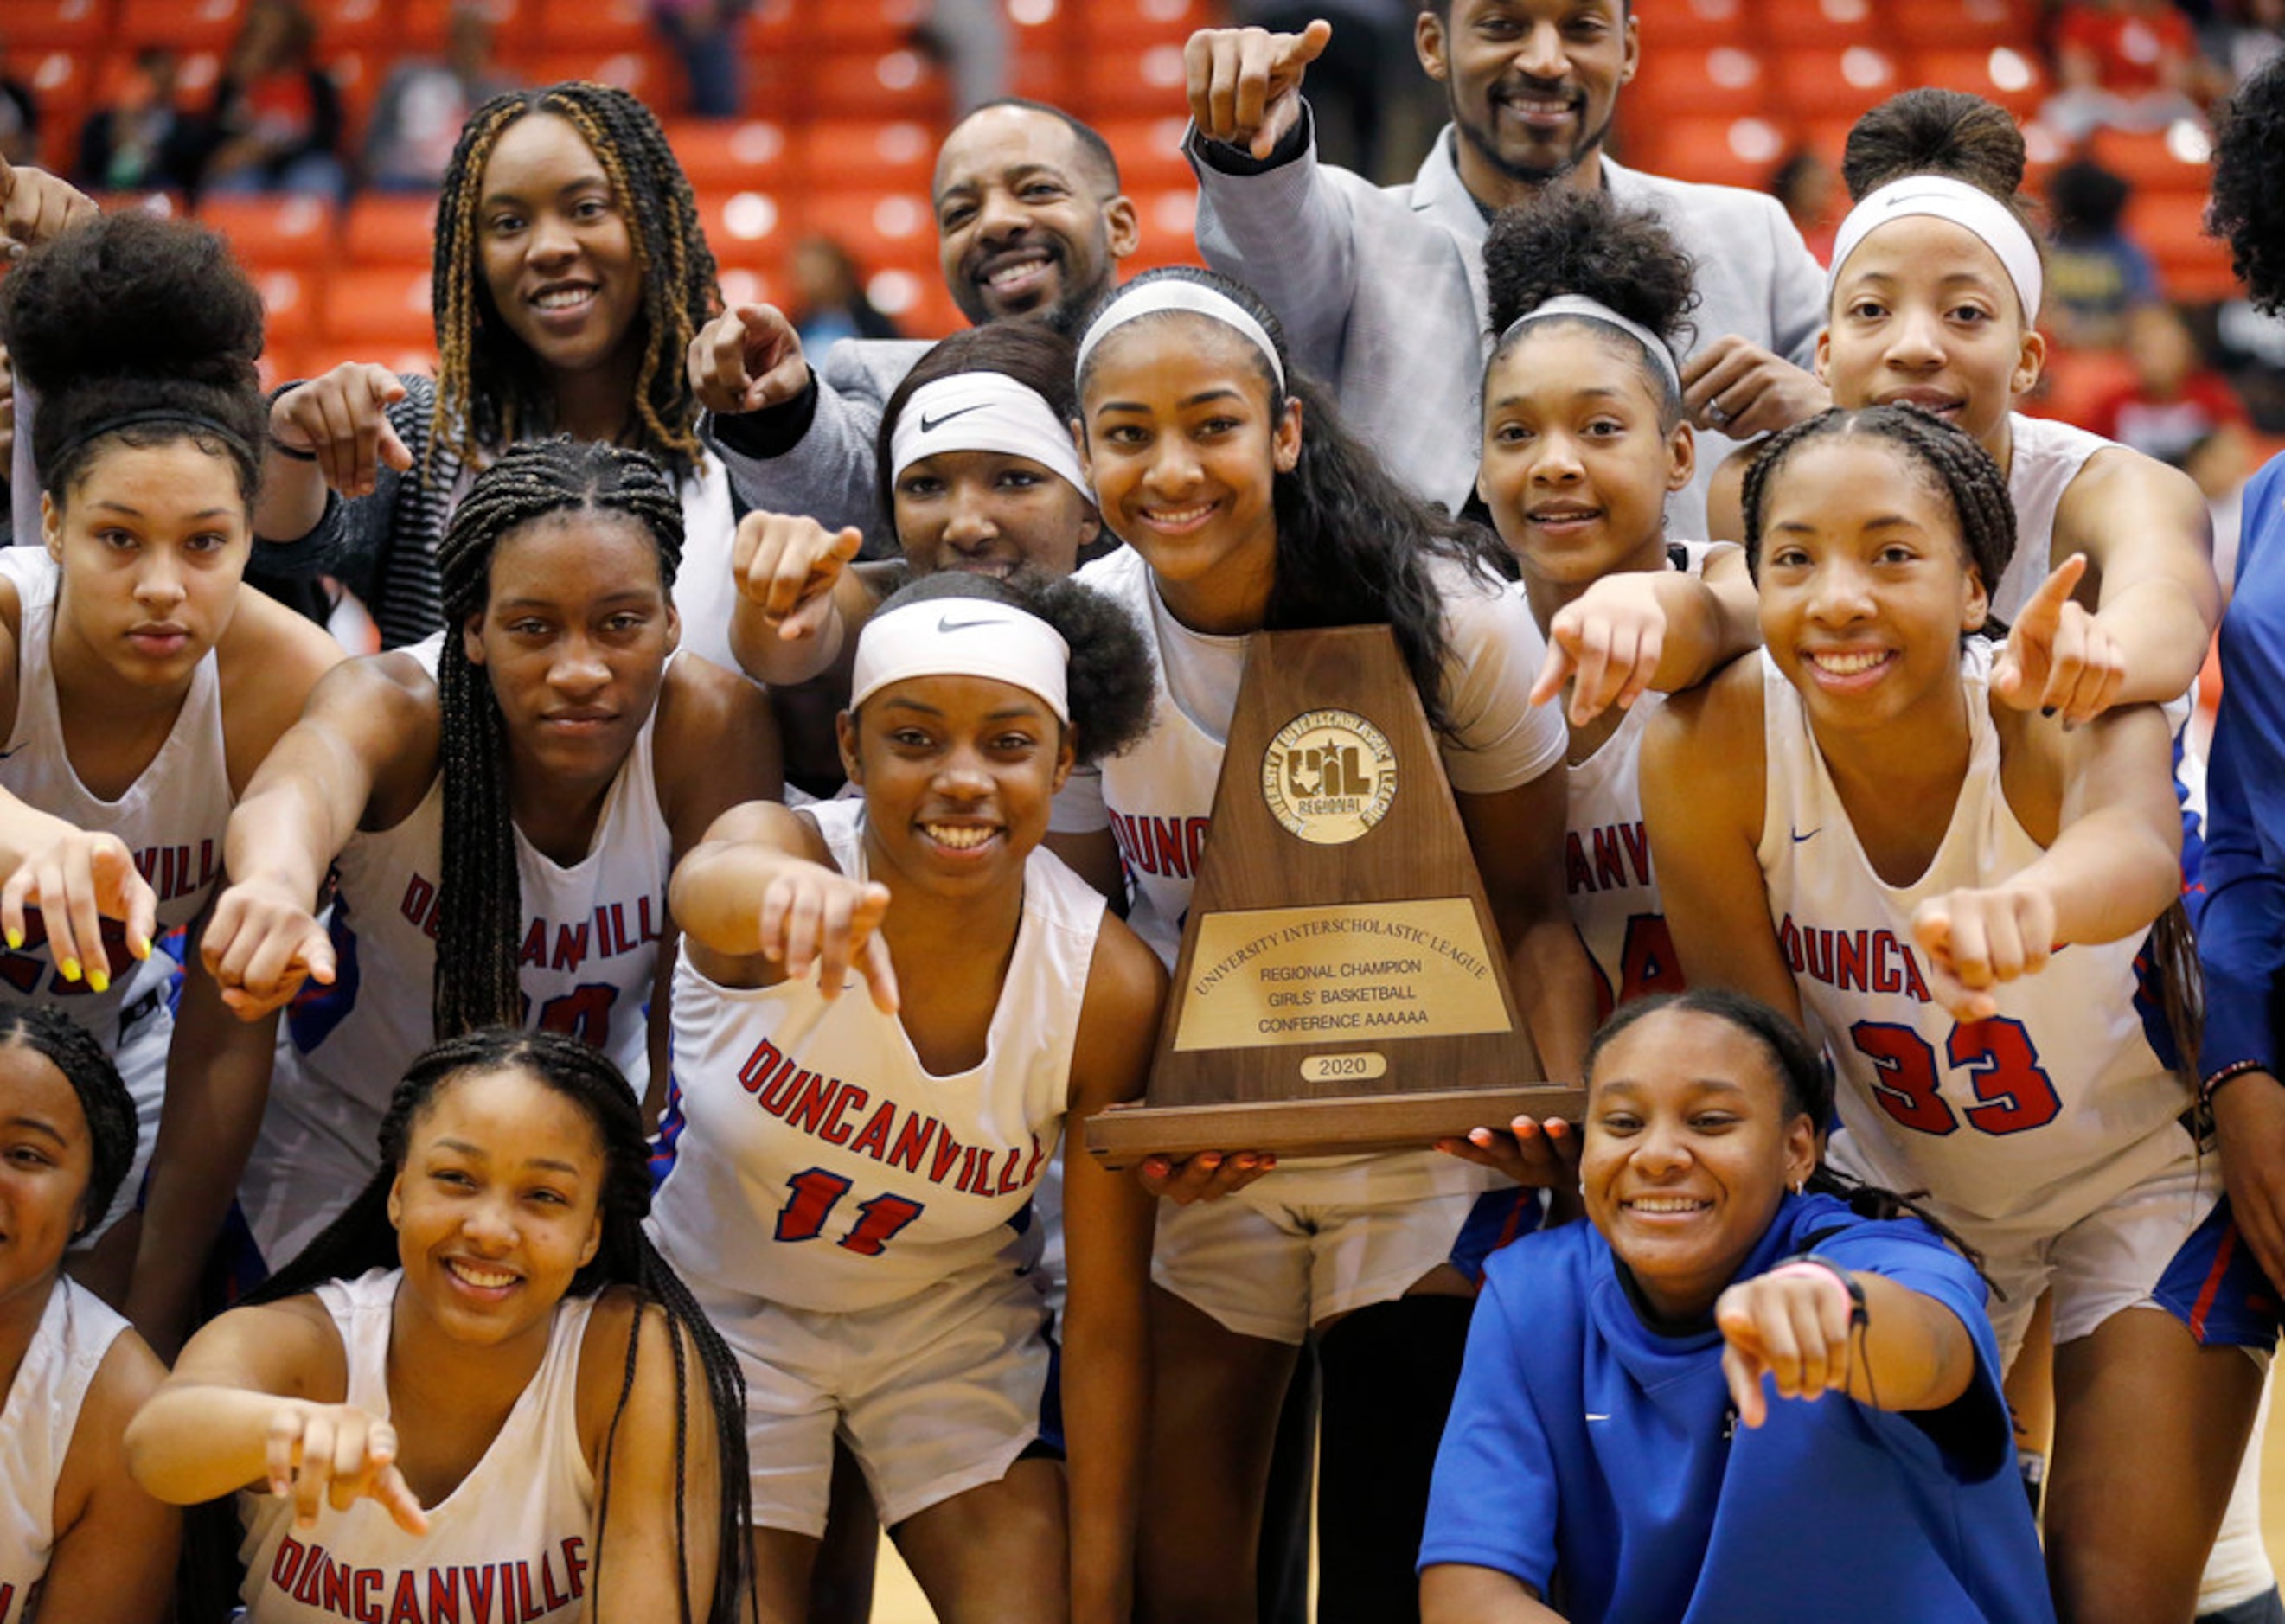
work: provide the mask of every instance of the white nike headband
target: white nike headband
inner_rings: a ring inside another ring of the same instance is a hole
[[[1616,328],[1640,342],[1675,396],[1683,394],[1676,362],[1667,342],[1647,327],[1589,296],[1565,294],[1550,299],[1515,318],[1502,333],[1497,348],[1510,343],[1528,325],[1538,320],[1564,317],[1593,321]]]
[[[1079,346],[1076,371],[1081,377],[1094,351],[1109,333],[1133,321],[1158,313],[1181,312],[1203,316],[1229,326],[1248,341],[1264,357],[1281,393],[1286,387],[1284,370],[1266,327],[1240,304],[1215,288],[1186,279],[1168,277],[1147,284],[1114,300],[1090,326]]]
[[[2026,323],[2036,321],[2040,307],[2044,281],[2038,248],[2027,227],[2007,205],[1978,187],[1944,175],[1908,175],[1876,189],[1849,212],[1836,235],[1827,286],[1828,307],[1847,261],[1872,231],[1895,219],[1914,216],[1939,217],[1968,231],[1995,254],[2017,292]]]
[[[850,709],[855,710],[883,686],[910,679],[948,675],[981,677],[1008,683],[1039,695],[1067,726],[1070,722],[1067,680],[1070,649],[1064,637],[1047,623],[1020,608],[991,599],[947,595],[909,603],[870,619],[860,633],[854,659]]]
[[[978,451],[1018,455],[1039,464],[1086,496],[1089,491],[1069,429],[1038,393],[1004,373],[972,371],[938,378],[916,388],[906,401],[891,435],[891,485],[914,463],[946,451]]]

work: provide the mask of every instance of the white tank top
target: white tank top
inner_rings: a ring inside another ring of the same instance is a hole
[[[13,725],[0,754],[0,784],[20,799],[84,830],[112,832],[123,841],[157,895],[159,935],[188,923],[204,905],[221,873],[224,832],[234,803],[228,772],[216,657],[211,649],[199,663],[172,729],[148,766],[116,801],[102,801],[82,784],[67,757],[62,732],[51,655],[60,571],[43,549],[0,548],[0,570],[16,587],[23,609],[18,640],[18,700]],[[175,966],[161,953],[137,964],[129,956],[120,924],[105,922],[106,951],[117,974],[107,992],[99,994],[56,973],[35,912],[27,922],[27,939],[22,950],[0,950],[0,999],[55,1004],[117,1054],[123,1011],[151,1009],[164,993]]]
[[[338,891],[328,924],[339,964],[334,985],[305,988],[283,1021],[271,1101],[271,1115],[330,1134],[371,1164],[381,1114],[407,1063],[433,1040],[434,938],[439,928],[444,787],[442,770],[416,809],[392,828],[354,834],[335,861]],[[647,1020],[671,865],[671,830],[657,796],[654,757],[655,708],[609,788],[589,850],[572,867],[559,866],[514,831],[524,923],[520,973],[527,1026],[570,1032],[605,1051],[640,1095],[648,1079]],[[442,633],[408,649],[433,674]]]
[[[659,1155],[668,1165],[648,1220],[663,1250],[688,1278],[808,1310],[860,1311],[902,1299],[938,1281],[1001,1258],[1018,1267],[1037,1242],[1027,1204],[1062,1132],[1080,1015],[1104,907],[1102,897],[1042,847],[1025,862],[1022,920],[980,1064],[946,1077],[926,1071],[898,1018],[880,1013],[858,985],[828,1002],[810,979],[759,988],[726,988],[698,973],[687,955],[677,967],[673,999],[675,1103],[661,1127]],[[835,800],[808,807],[843,875],[865,879],[863,803]]]
[[[1932,1000],[1910,921],[1920,902],[1957,889],[1998,883],[2043,855],[2006,803],[1986,684],[1993,645],[1978,638],[1963,651],[1962,671],[1971,730],[1971,759],[1943,839],[1924,874],[1907,886],[1888,886],[1872,868],[1835,790],[1795,689],[1763,655],[1768,776],[1760,851],[1771,918],[1805,1008],[1821,1024],[1841,1077],[1836,1163],[1894,1191],[1924,1189],[1951,1209],[2038,1235],[2054,1234],[2171,1160],[2185,1143],[2176,1123],[2190,1095],[2153,1052],[2137,972],[2140,938],[2060,948],[2041,973],[1998,989],[1998,1016],[1958,1024]]]
[[[1685,984],[1662,912],[1643,817],[1639,788],[1639,757],[1643,733],[1666,697],[1654,690],[1643,693],[1593,755],[1568,768],[1566,851],[1567,906],[1598,977],[1598,1020],[1618,1004],[1645,994],[1681,990]],[[1669,545],[1669,565],[1698,578],[1716,543],[1678,542]]]
[[[127,1322],[86,1290],[60,1276],[51,1286],[41,1320],[0,1410],[0,1624],[21,1624],[29,1616],[55,1543],[54,1499],[85,1397],[100,1364]]]
[[[482,1458],[449,1495],[428,1508],[428,1533],[416,1536],[401,1530],[378,1502],[360,1498],[346,1511],[325,1510],[314,1531],[294,1531],[291,1498],[248,1491],[239,1495],[247,1574],[241,1592],[249,1624],[327,1624],[341,1620],[585,1619],[596,1486],[578,1434],[577,1403],[580,1351],[594,1299],[568,1297],[558,1305],[543,1361]],[[385,1420],[392,1415],[386,1370],[393,1306],[402,1271],[375,1269],[355,1280],[326,1282],[315,1292],[340,1332],[348,1369],[346,1401]]]
[[[2010,417],[2011,457],[2007,487],[2016,514],[2018,541],[2015,553],[1991,598],[1991,613],[2011,625],[2053,568],[2053,547],[2056,515],[2062,496],[2092,457],[2116,443],[2066,422],[2014,413]]]

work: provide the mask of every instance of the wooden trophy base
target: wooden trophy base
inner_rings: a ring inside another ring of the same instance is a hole
[[[1518,1115],[1577,1120],[1583,1113],[1583,1090],[1564,1085],[1539,1084],[1307,1100],[1253,1101],[1168,1107],[1135,1103],[1112,1106],[1088,1120],[1085,1148],[1109,1169],[1124,1170],[1153,1155],[1180,1159],[1200,1152],[1253,1150],[1295,1157],[1420,1149],[1442,1138],[1461,1138],[1476,1126],[1503,1129]]]

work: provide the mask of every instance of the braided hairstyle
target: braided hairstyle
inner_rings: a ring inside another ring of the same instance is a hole
[[[18,371],[41,398],[31,432],[43,488],[61,506],[98,451],[115,442],[145,449],[186,439],[232,465],[241,496],[250,506],[258,485],[268,416],[255,366],[264,340],[262,300],[220,237],[201,226],[135,211],[109,215],[65,232],[35,249],[0,283],[0,334]]]
[[[876,611],[876,618],[910,603],[959,598],[987,600],[1023,610],[1051,626],[1070,647],[1066,685],[1077,763],[1084,766],[1124,752],[1148,733],[1152,710],[1154,665],[1142,627],[1122,604],[1070,578],[1021,568],[1004,578],[961,570],[944,570],[915,579],[891,594]]]
[[[698,464],[697,399],[687,375],[686,353],[696,332],[720,310],[716,263],[702,229],[694,193],[656,118],[640,100],[624,90],[585,82],[565,82],[542,89],[506,92],[482,106],[466,124],[444,175],[439,200],[431,297],[440,363],[432,444],[451,446],[466,467],[526,436],[554,431],[553,392],[534,355],[506,328],[482,271],[479,209],[485,169],[503,129],[533,113],[559,116],[577,129],[609,178],[615,205],[626,222],[643,290],[640,327],[646,343],[634,391],[639,443],[681,480]]]
[[[685,1407],[688,1377],[685,1337],[695,1348],[714,1422],[720,1479],[716,1584],[702,1612],[694,1612],[685,1562],[678,1562],[680,1620],[726,1624],[738,1617],[746,1589],[750,1505],[744,1428],[745,1393],[737,1361],[679,1276],[652,1244],[642,1225],[650,1205],[649,1149],[640,1109],[624,1076],[601,1051],[565,1034],[490,1026],[442,1040],[416,1058],[396,1089],[380,1128],[380,1167],[345,1212],[244,1301],[262,1304],[307,1292],[320,1283],[403,1264],[388,1211],[389,1191],[405,1160],[414,1126],[443,1090],[465,1077],[517,1070],[570,1102],[587,1117],[605,1153],[599,1199],[602,1238],[594,1256],[575,1274],[566,1295],[589,1298],[611,1286],[632,1288],[640,1306],[630,1336],[620,1395],[606,1440],[595,1520],[603,1526],[610,1498],[612,1450],[632,1386],[648,1308],[656,1306],[668,1320],[676,1385],[676,1526],[679,1549],[687,1549],[682,1480],[687,1455]],[[589,1592],[597,1595],[608,1548],[597,1547]]]
[[[51,1063],[71,1087],[88,1125],[91,1150],[90,1176],[81,1203],[81,1220],[74,1233],[82,1236],[106,1214],[132,1165],[138,1141],[136,1107],[112,1059],[89,1032],[52,1005],[12,1004],[0,1006],[0,1045],[30,1050]]]
[[[1551,187],[1533,202],[1506,207],[1495,217],[1483,251],[1493,330],[1499,338],[1485,375],[1532,330],[1509,335],[1512,324],[1556,296],[1574,295],[1593,299],[1665,339],[1670,362],[1686,351],[1694,329],[1685,317],[1699,302],[1692,261],[1653,210],[1614,202],[1607,192]],[[1646,387],[1660,406],[1661,428],[1670,430],[1682,418],[1680,392],[1638,339],[1619,328],[1582,317],[1563,316],[1550,318],[1585,329],[1640,368]]]
[[[437,554],[447,633],[437,657],[444,788],[440,900],[454,927],[438,933],[432,1001],[435,1032],[445,1038],[483,1025],[522,1024],[518,959],[522,914],[509,793],[505,721],[490,682],[471,664],[458,630],[480,621],[488,607],[491,564],[503,538],[529,525],[582,514],[616,517],[638,526],[657,545],[662,593],[671,593],[684,539],[679,495],[658,464],[642,451],[557,438],[515,444],[476,477],[452,517]]]
[[[2285,59],[2273,59],[2238,85],[2219,114],[2207,230],[2228,243],[2234,270],[2257,309],[2273,315],[2285,310]]]
[[[1694,987],[1685,991],[1638,997],[1620,1007],[1591,1038],[1582,1067],[1591,1091],[1597,1059],[1611,1041],[1646,1016],[1669,1011],[1704,1015],[1722,1021],[1755,1042],[1764,1053],[1780,1088],[1785,1115],[1810,1117],[1821,1146],[1835,1109],[1835,1078],[1827,1055],[1799,1026],[1767,1004],[1743,992],[1723,987]],[[1901,1194],[1862,1182],[1827,1165],[1821,1156],[1802,1189],[1841,1199],[1857,1216],[1884,1220],[1908,1214],[1920,1219],[1981,1270],[1983,1255],[1920,1204],[1925,1190]]]
[[[1449,734],[1452,726],[1442,698],[1449,640],[1441,597],[1430,565],[1441,557],[1472,575],[1504,577],[1512,571],[1499,544],[1483,527],[1451,517],[1404,489],[1343,422],[1331,389],[1295,370],[1280,323],[1253,290],[1233,279],[1194,266],[1171,266],[1143,272],[1110,294],[1091,314],[1083,333],[1133,291],[1167,279],[1197,283],[1230,298],[1259,323],[1271,341],[1286,380],[1282,388],[1268,360],[1245,346],[1276,414],[1289,399],[1302,405],[1304,429],[1296,468],[1273,475],[1273,508],[1276,527],[1274,578],[1264,622],[1266,631],[1385,624],[1390,627],[1432,726]],[[1197,317],[1167,310],[1140,318],[1128,330]],[[1101,359],[1091,354],[1079,380],[1081,394]]]
[[[2004,475],[1991,454],[1968,434],[1914,406],[1891,405],[1850,410],[1833,408],[1773,435],[1746,473],[1742,498],[1747,566],[1758,584],[1764,524],[1771,490],[1785,462],[1803,444],[1833,436],[1872,438],[1894,448],[1913,474],[1944,496],[1959,526],[1964,556],[1989,593],[1996,589],[2014,553],[2017,541],[2016,515]]]

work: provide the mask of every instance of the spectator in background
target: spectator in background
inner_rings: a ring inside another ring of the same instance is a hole
[[[2202,30],[2202,44],[2210,67],[2232,87],[2243,82],[2285,47],[2285,0],[2226,0]]]
[[[930,0],[925,19],[915,34],[914,43],[940,64],[951,75],[955,117],[1006,98],[1011,86],[1009,26],[998,0]]]
[[[198,186],[204,190],[239,193],[292,192],[341,198],[347,178],[340,153],[344,119],[340,93],[330,75],[312,59],[317,24],[299,0],[253,0],[227,58],[205,122]]]
[[[752,0],[647,0],[653,24],[675,53],[685,71],[688,94],[688,111],[695,116],[711,119],[736,119],[742,111],[743,86],[741,70],[741,26]]]
[[[90,113],[80,133],[75,179],[88,190],[122,192],[188,188],[194,171],[193,129],[177,104],[177,60],[170,49],[153,45],[138,50],[131,68],[113,100]]]
[[[2083,139],[2100,126],[2134,130],[2157,130],[2179,119],[2202,117],[2196,98],[2206,78],[2190,20],[2168,0],[2068,0],[2058,15],[2053,37],[2057,93],[2043,106],[2041,117],[2073,140]]]
[[[397,62],[380,93],[365,145],[363,168],[365,184],[390,192],[437,190],[464,123],[478,106],[515,87],[514,78],[494,60],[494,21],[487,6],[475,0],[459,0],[450,13],[446,50],[443,59],[407,59]]]
[[[2109,349],[2122,343],[2129,314],[2159,298],[2156,272],[2148,254],[2124,231],[2121,219],[2132,189],[2126,180],[2087,159],[2078,159],[2059,169],[2051,178],[2048,193],[2053,231],[2047,262],[2043,322],[2059,343],[2069,349]]]
[[[0,69],[0,156],[14,166],[36,163],[39,156],[39,112],[33,90],[12,73]],[[0,42],[0,51],[4,51],[4,42]]]
[[[2238,539],[2240,494],[2255,465],[2250,418],[2242,401],[2223,374],[2207,364],[2187,324],[2175,307],[2159,301],[2135,310],[2126,322],[2125,349],[2134,367],[2134,380],[2098,401],[2084,426],[2099,434],[2183,469],[2199,484],[2214,521],[2216,568],[2226,580]]]
[[[805,349],[820,354],[840,339],[897,340],[904,336],[895,322],[874,305],[866,294],[859,265],[844,247],[830,238],[813,236],[800,240],[792,250],[789,269],[795,289],[795,329]]]
[[[1766,189],[1779,200],[1819,264],[1828,264],[1840,220],[1847,211],[1847,199],[1835,169],[1812,149],[1802,146],[1788,155],[1771,176]]]

